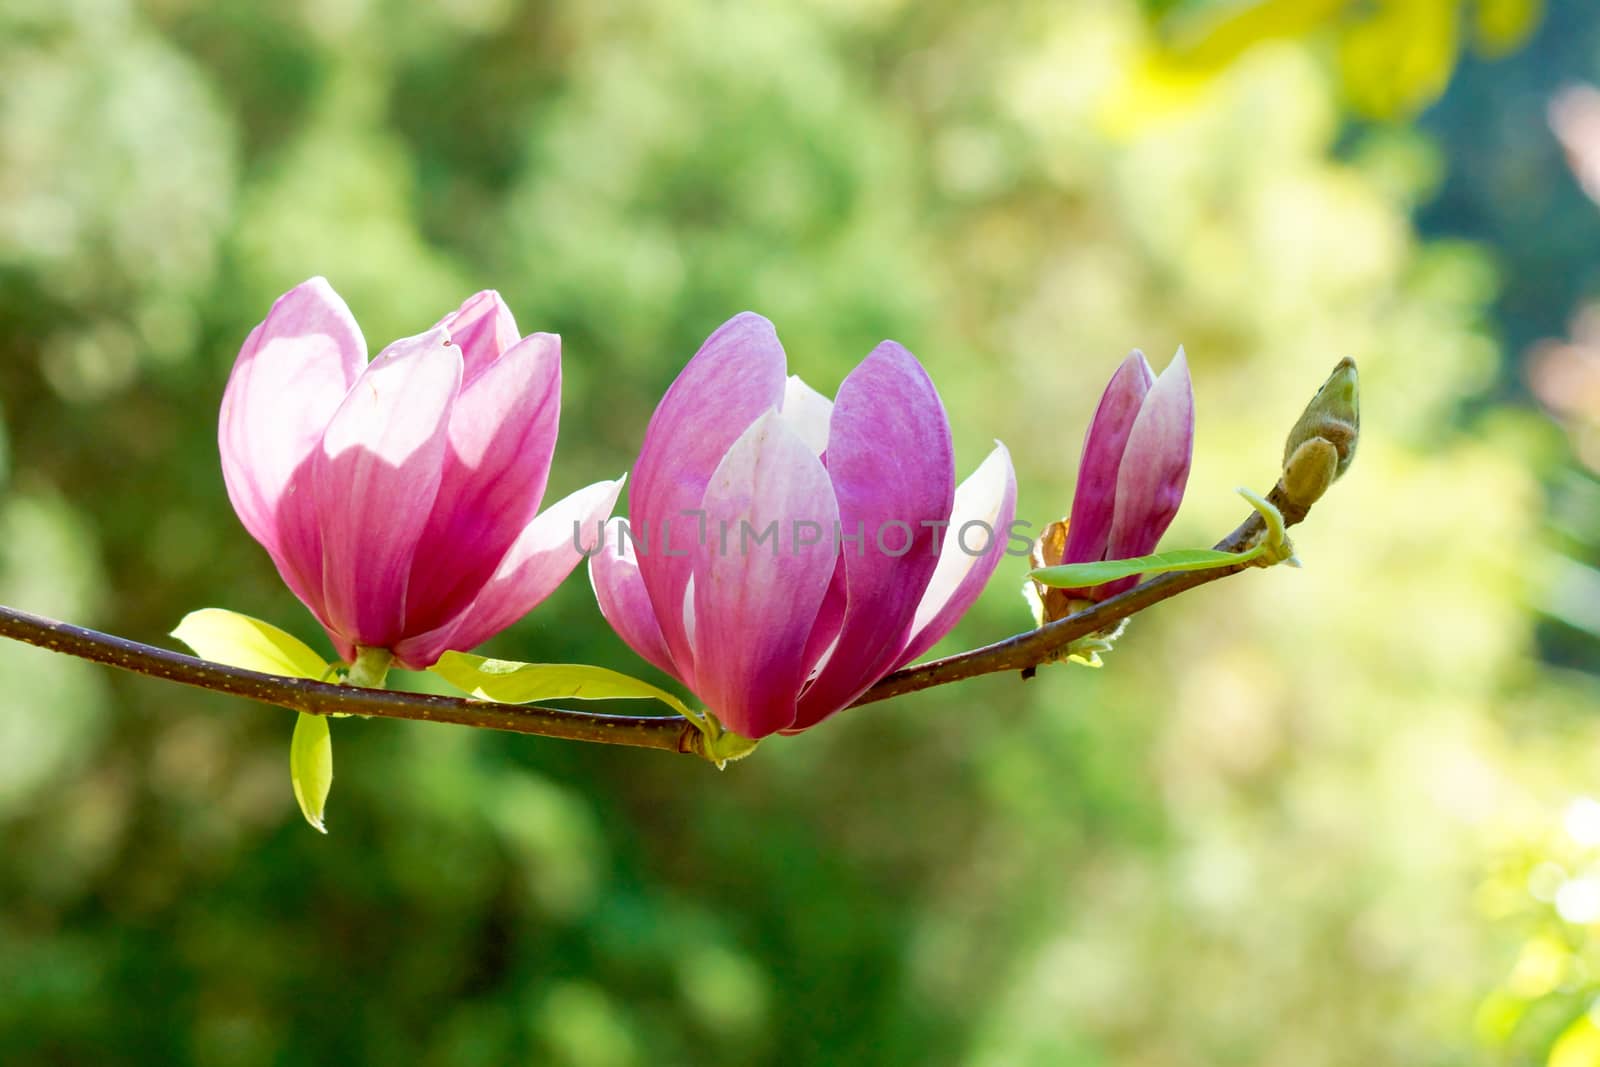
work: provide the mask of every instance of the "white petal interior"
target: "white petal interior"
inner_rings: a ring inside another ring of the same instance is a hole
[[[785,421],[793,429],[814,455],[821,456],[826,449],[833,406],[833,402],[809,386],[796,374],[787,379],[780,413]]]

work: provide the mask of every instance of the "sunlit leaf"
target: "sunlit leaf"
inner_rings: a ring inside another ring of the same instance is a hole
[[[1477,1038],[1485,1044],[1498,1047],[1506,1043],[1527,1012],[1530,1001],[1501,991],[1494,991],[1480,1005],[1474,1016],[1473,1030]]]
[[[494,659],[448,651],[431,670],[451,684],[475,697],[503,703],[524,703],[556,699],[600,700],[605,699],[653,699],[668,704],[674,711],[692,718],[696,716],[676,696],[654,685],[613,670],[582,664],[534,664]]]
[[[1206,570],[1238,563],[1245,559],[1246,555],[1207,549],[1182,549],[1130,559],[1060,565],[1031,571],[1032,578],[1044,585],[1061,588],[1081,588],[1099,585],[1140,574],[1149,575],[1179,571]]]
[[[1505,985],[1507,993],[1529,1000],[1550,995],[1567,978],[1572,966],[1572,950],[1563,939],[1552,934],[1545,934],[1530,939],[1524,943]]]
[[[1252,47],[1268,41],[1303,36],[1331,23],[1350,0],[1257,0],[1244,4],[1206,0],[1190,0],[1163,5],[1161,12],[1151,11],[1146,17],[1159,20],[1162,40],[1126,69],[1121,85],[1106,96],[1097,117],[1105,132],[1117,138],[1136,134],[1148,125],[1198,105],[1220,74]]]
[[[1369,18],[1349,25],[1340,43],[1340,63],[1347,94],[1356,109],[1374,117],[1393,118],[1409,115],[1432,103],[1446,88],[1460,51],[1460,10],[1458,0],[1417,0],[1411,3],[1385,5]]]
[[[1545,1067],[1594,1067],[1600,1063],[1600,1029],[1587,1014],[1580,1016],[1561,1033],[1552,1046]]]
[[[324,810],[333,777],[333,764],[329,726],[326,717],[305,713],[299,713],[290,745],[290,767],[292,784],[296,799],[307,822],[319,832],[326,833]]]
[[[1544,4],[1543,0],[1477,0],[1475,7],[1475,36],[1479,51],[1490,57],[1500,57],[1518,48],[1527,41],[1542,17]]]
[[[269,624],[245,615],[218,608],[207,608],[188,613],[171,635],[183,642],[200,658],[244,669],[316,680],[326,678],[330,665],[297,638]]]
[[[1164,54],[1151,53],[1129,66],[1115,92],[1107,93],[1096,114],[1097,121],[1105,134],[1118,140],[1135,136],[1151,124],[1193,108],[1212,87],[1214,72],[1193,69]]]
[[[1111,132],[1135,132],[1143,123],[1199,102],[1210,80],[1232,68],[1245,53],[1264,42],[1331,35],[1337,39],[1342,83],[1354,108],[1374,118],[1405,118],[1432,103],[1443,92],[1460,57],[1463,39],[1470,35],[1481,54],[1500,58],[1525,44],[1543,16],[1544,0],[1394,0],[1381,4],[1351,0],[1171,0],[1145,0],[1146,18],[1156,25],[1160,40],[1131,71],[1102,118]]]
[[[1349,0],[1256,0],[1245,5],[1209,5],[1192,18],[1183,20],[1180,31],[1182,38],[1171,50],[1173,57],[1193,68],[1216,71],[1232,62],[1248,49],[1266,41],[1303,36],[1330,22],[1349,5]]]

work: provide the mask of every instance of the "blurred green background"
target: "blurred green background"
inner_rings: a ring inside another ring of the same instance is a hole
[[[223,605],[325,642],[231,513],[217,468],[214,412],[238,345],[283,289],[320,272],[347,298],[374,346],[424,328],[478,287],[500,288],[524,327],[562,333],[567,384],[553,495],[628,468],[656,399],[709,331],[745,307],[775,319],[795,370],[828,393],[877,340],[892,335],[920,354],[949,402],[963,477],[1001,436],[1019,466],[1019,515],[1041,525],[1068,508],[1083,425],[1110,370],[1136,344],[1160,367],[1183,342],[1194,367],[1200,429],[1189,497],[1167,544],[1208,544],[1244,515],[1234,485],[1270,486],[1284,433],[1338,357],[1356,356],[1363,373],[1364,435],[1356,465],[1295,536],[1306,570],[1244,574],[1138,618],[1105,667],[983,679],[848,713],[720,773],[691,759],[444,727],[340,720],[327,838],[305,827],[288,786],[290,714],[0,643],[0,1063],[572,1065],[1599,1065],[1600,781],[1600,346],[1600,210],[1580,189],[1584,138],[1557,141],[1545,113],[1560,86],[1600,77],[1600,6],[1583,0],[1197,0],[533,2],[0,0],[0,601],[158,643],[188,609]],[[653,676],[604,626],[582,576],[489,649],[519,659],[596,661]],[[1008,560],[948,650],[1025,628],[1021,560]]]

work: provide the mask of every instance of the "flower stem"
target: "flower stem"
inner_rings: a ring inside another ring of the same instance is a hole
[[[346,675],[346,684],[371,689],[381,689],[393,660],[393,654],[389,649],[372,647],[358,647],[356,659],[351,665]]]

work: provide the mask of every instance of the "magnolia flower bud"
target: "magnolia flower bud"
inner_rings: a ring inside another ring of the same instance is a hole
[[[1303,442],[1286,461],[1281,481],[1283,490],[1291,502],[1302,508],[1309,508],[1321,497],[1337,478],[1339,469],[1339,455],[1335,444],[1322,437],[1314,437]]]
[[[1355,362],[1347,357],[1341,361],[1308,405],[1288,436],[1284,454],[1286,478],[1297,452],[1309,441],[1320,439],[1332,445],[1336,452],[1337,458],[1331,481],[1343,475],[1353,459],[1359,434],[1358,374]],[[1302,466],[1300,478],[1305,479],[1308,468]]]
[[[1045,565],[1083,563],[1143,556],[1153,551],[1177,512],[1184,493],[1192,459],[1194,412],[1192,387],[1185,355],[1182,348],[1159,378],[1153,374],[1143,354],[1135,350],[1121,364],[1104,391],[1085,438],[1072,509],[1060,547]],[[1105,600],[1137,584],[1137,575],[1087,589],[1064,591],[1069,599]]]

